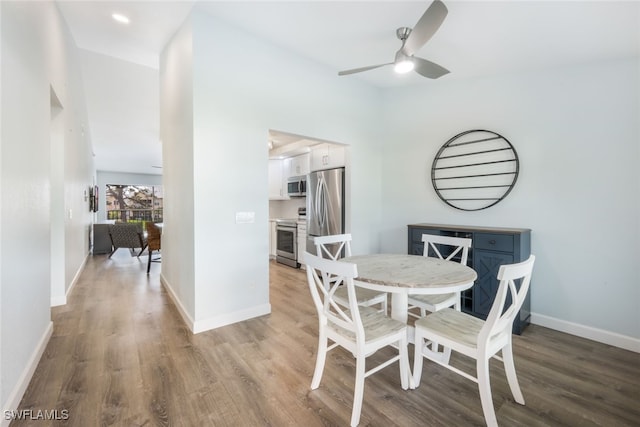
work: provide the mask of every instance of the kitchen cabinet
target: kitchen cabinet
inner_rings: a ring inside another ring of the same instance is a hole
[[[472,238],[472,246],[468,258],[468,265],[476,271],[478,277],[473,287],[462,293],[461,298],[462,311],[485,320],[495,299],[499,282],[496,276],[501,265],[521,262],[527,260],[530,254],[530,229],[514,228],[480,227],[433,224],[410,224],[408,228],[408,254],[423,255],[422,234],[430,234]],[[530,288],[529,292],[514,322],[513,329],[514,334],[521,334],[522,330],[530,323]],[[441,253],[446,257],[446,252],[443,247]]]
[[[297,221],[297,261],[300,265],[301,270],[306,268],[302,259],[303,255],[306,250],[307,238],[307,230],[306,221]]]
[[[268,162],[268,172],[269,194],[269,200],[286,200],[290,198],[287,195],[285,184],[286,185],[285,169],[284,160],[278,159],[270,159]]]
[[[345,147],[337,144],[322,143],[312,147],[311,156],[311,171],[330,169],[345,166]]]
[[[292,157],[286,160],[288,164],[288,176],[291,177],[302,176],[310,174],[310,153],[308,153]]]

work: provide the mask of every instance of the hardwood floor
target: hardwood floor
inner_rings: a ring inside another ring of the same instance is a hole
[[[349,424],[354,384],[354,357],[339,348],[330,353],[319,390],[310,391],[317,343],[317,320],[303,271],[271,263],[270,268],[272,314],[193,336],[186,327],[159,281],[160,264],[152,265],[151,276],[146,276],[146,257],[133,258],[121,250],[110,260],[105,256],[91,257],[66,306],[53,309],[54,332],[19,409],[68,411],[68,420],[14,421],[11,426],[37,425],[104,426],[344,426]],[[640,355],[533,325],[514,338],[515,363],[526,406],[513,402],[500,362],[492,360],[491,373],[494,406],[500,426],[640,426]],[[417,390],[402,391],[396,363],[367,378],[360,426],[477,426],[485,425],[476,384],[425,360],[422,384]],[[454,353],[451,361],[473,373],[473,362]],[[392,350],[385,350],[371,357],[371,364]]]

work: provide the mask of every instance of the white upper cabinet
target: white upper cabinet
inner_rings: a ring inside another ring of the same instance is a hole
[[[299,155],[288,159],[289,169],[289,177],[297,176],[301,176],[306,175],[310,173],[310,153]]]
[[[292,164],[292,158],[290,157],[288,158],[283,159],[283,178],[285,182],[288,178],[292,176],[291,172]]]
[[[311,156],[311,171],[330,169],[345,166],[345,147],[341,145],[325,143],[312,147]]]
[[[285,172],[285,164],[284,160],[274,159],[270,159],[268,165],[269,193],[269,200],[285,200],[290,198],[287,195],[285,185],[286,181]]]

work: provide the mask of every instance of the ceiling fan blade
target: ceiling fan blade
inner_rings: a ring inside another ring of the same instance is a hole
[[[339,76],[352,74],[366,71],[384,66],[394,64],[392,63],[384,63],[386,64],[382,64],[364,67],[353,69],[338,72]]]
[[[430,61],[417,57],[413,57],[414,65],[414,71],[427,78],[436,79],[444,75],[449,73],[449,71],[443,67]]]
[[[418,21],[409,35],[404,45],[403,50],[404,53],[410,56],[419,50],[435,33],[439,28],[447,15],[448,10],[444,4],[439,0],[435,0],[433,2]]]

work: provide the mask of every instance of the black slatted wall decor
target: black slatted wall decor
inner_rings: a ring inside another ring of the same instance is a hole
[[[519,160],[515,149],[507,139],[498,133],[486,130],[469,130],[456,135],[444,144],[437,153],[433,162],[431,172],[431,178],[433,186],[438,196],[447,204],[459,210],[472,211],[485,209],[496,204],[505,198],[514,187],[519,173]]]

